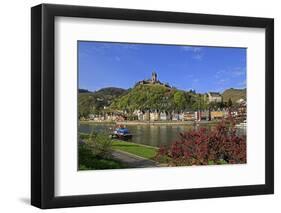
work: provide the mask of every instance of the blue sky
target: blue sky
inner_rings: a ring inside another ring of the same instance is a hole
[[[91,91],[95,91],[105,87],[118,87],[127,89],[133,87],[136,82],[145,79],[149,79],[154,70],[158,75],[158,79],[162,82],[167,83],[179,89],[186,90],[194,89],[197,92],[203,93],[208,91],[221,92],[229,88],[246,88],[246,48],[240,48],[207,47],[201,46],[184,46],[172,45],[150,44],[109,43],[108,42],[78,41],[78,54],[79,88],[87,89]]]

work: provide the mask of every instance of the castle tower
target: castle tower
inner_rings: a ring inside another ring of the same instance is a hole
[[[152,83],[156,83],[157,81],[157,73],[156,72],[152,72],[152,79],[151,77]]]

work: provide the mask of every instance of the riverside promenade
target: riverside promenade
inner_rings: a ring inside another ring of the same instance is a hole
[[[215,120],[211,121],[202,120],[200,121],[137,121],[139,120],[133,121],[95,121],[90,120],[86,121],[80,121],[81,124],[107,124],[126,125],[188,125],[207,124],[215,124],[219,122]]]
[[[130,168],[142,168],[153,167],[157,167],[160,165],[155,161],[151,160],[129,153],[118,150],[118,151],[116,150],[112,152],[112,158],[121,162],[125,164]]]

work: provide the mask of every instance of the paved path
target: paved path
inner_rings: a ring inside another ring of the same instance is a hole
[[[134,168],[141,168],[154,167],[158,167],[158,163],[154,161],[137,156],[132,154],[121,151],[113,151],[112,154],[113,159],[119,160],[120,161],[128,165],[129,167]]]

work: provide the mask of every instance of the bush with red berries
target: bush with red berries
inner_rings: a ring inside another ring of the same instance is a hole
[[[180,139],[174,142],[168,147],[161,147],[158,152],[155,158],[159,162],[168,164],[170,166],[177,166],[200,165],[223,164],[241,164],[246,163],[246,136],[239,136],[235,127],[235,123],[232,118],[222,121],[213,128],[211,129],[201,128],[197,130],[192,130],[180,133]]]

